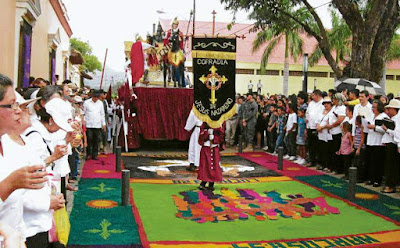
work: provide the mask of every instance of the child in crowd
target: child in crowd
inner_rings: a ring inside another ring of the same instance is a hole
[[[222,181],[222,170],[220,166],[220,146],[222,146],[224,139],[224,131],[223,127],[217,128],[213,128],[209,127],[207,123],[204,122],[200,128],[199,141],[198,141],[201,146],[199,166],[198,176],[197,178],[202,181],[198,188],[201,190],[214,190],[214,182]],[[205,186],[208,181],[208,187]]]
[[[358,115],[355,119],[355,134],[353,138],[353,146],[355,151],[354,156],[353,166],[358,168],[360,170],[365,168],[361,168],[359,167],[364,167],[363,162],[362,156],[362,152],[365,148],[365,144],[364,139],[365,139],[363,129],[362,121],[362,117]],[[363,173],[358,173],[362,176]]]
[[[345,174],[346,175],[342,178],[348,180],[348,170],[351,165],[352,156],[353,148],[353,139],[351,135],[351,126],[348,122],[344,122],[341,127],[343,134],[341,138],[341,143],[339,151],[336,152],[336,154],[341,156],[342,161],[344,165]]]
[[[297,163],[301,165],[307,164],[306,163],[305,157],[306,158],[306,129],[305,112],[305,108],[301,108],[297,110],[298,115],[297,124],[298,128],[298,132],[296,142],[299,148],[299,159],[295,161]]]
[[[286,117],[285,112],[285,108],[283,107],[278,107],[277,111],[278,117],[276,122],[277,132],[277,138],[275,146],[275,156],[278,152],[278,148],[283,145],[283,139],[285,135]]]
[[[286,125],[286,134],[284,140],[287,150],[288,153],[286,158],[284,159],[295,160],[296,158],[296,139],[297,119],[297,115],[295,111],[297,107],[293,104],[289,104],[288,109],[289,113]]]
[[[276,123],[278,116],[277,112],[277,108],[275,104],[272,104],[270,107],[270,116],[268,122],[267,131],[268,139],[268,151],[269,153],[273,153],[275,150],[276,139],[277,139]]]

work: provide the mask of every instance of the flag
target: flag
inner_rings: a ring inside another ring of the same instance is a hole
[[[130,63],[132,78],[132,84],[135,85],[144,74],[144,57],[143,52],[142,45],[141,41],[138,41],[133,44],[130,52],[130,56],[131,64]]]
[[[112,99],[112,90],[111,83],[107,92],[106,99],[106,100],[110,106]]]
[[[198,118],[213,128],[219,128],[223,122],[231,117],[236,113],[235,96],[236,53],[236,38],[201,38],[193,37],[192,44],[193,71],[194,75],[194,104],[192,109]]]

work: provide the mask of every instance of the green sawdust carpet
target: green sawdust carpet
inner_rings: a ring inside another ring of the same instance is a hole
[[[202,247],[212,247],[201,243],[206,242],[218,243],[223,247],[243,247],[234,244],[240,242],[266,242],[280,240],[311,240],[320,239],[324,237],[333,237],[364,234],[396,230],[400,229],[396,224],[335,197],[331,197],[318,190],[287,177],[287,181],[278,178],[277,181],[239,184],[218,184],[214,193],[198,191],[195,184],[174,184],[162,183],[158,184],[153,180],[148,184],[141,180],[139,184],[133,179],[131,183],[134,204],[136,209],[135,216],[140,228],[142,244],[148,247],[163,247],[168,244],[172,247]],[[275,247],[273,246],[256,246],[260,247]],[[291,247],[289,246],[275,246],[279,247]]]
[[[81,179],[79,183],[79,191],[75,192],[73,209],[70,216],[71,228],[69,241],[69,245],[114,245],[116,248],[119,245],[125,245],[140,244],[138,229],[133,216],[132,209],[130,206],[125,207],[120,205],[121,183],[119,179]]]
[[[358,205],[373,211],[398,222],[400,222],[400,200],[392,198],[387,196],[360,186],[356,186],[356,199],[351,201]],[[342,198],[347,199],[348,182],[326,175],[322,175],[320,176],[298,177],[295,178],[298,180],[319,188],[332,194],[338,196]]]

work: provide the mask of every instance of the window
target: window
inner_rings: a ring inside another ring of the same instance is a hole
[[[289,76],[303,76],[303,72],[301,71],[289,71]],[[283,72],[282,70],[282,74],[283,76]]]
[[[236,74],[243,74],[254,75],[254,70],[252,69],[236,69]]]
[[[279,76],[279,70],[267,70],[263,73],[262,74],[260,69],[258,69],[256,73],[258,74],[256,75],[268,75]]]
[[[52,48],[50,53],[49,56],[49,80],[51,85],[54,85],[57,81],[55,74],[56,68],[56,51]]]
[[[326,72],[318,72],[310,71],[312,72],[308,72],[308,76],[311,77],[327,77],[328,75],[328,73]]]
[[[394,77],[396,76],[392,75],[386,75],[386,79],[389,80],[394,80]]]
[[[20,30],[19,55],[18,86],[21,87],[27,87],[29,86],[29,82],[31,62],[31,53],[32,31],[32,26],[30,25],[24,20]]]

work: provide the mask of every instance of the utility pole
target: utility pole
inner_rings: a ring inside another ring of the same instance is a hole
[[[214,36],[215,32],[215,16],[217,13],[214,9],[212,13],[211,13],[213,16],[213,25],[212,32],[212,36]]]
[[[105,58],[104,60],[102,73],[100,85],[100,89],[102,89],[102,86],[104,74],[106,64],[108,49],[107,47],[105,54]]]

